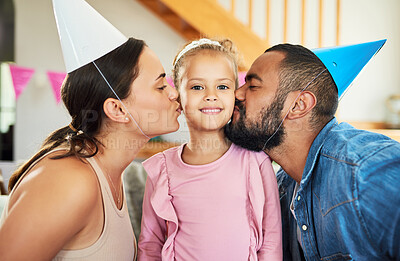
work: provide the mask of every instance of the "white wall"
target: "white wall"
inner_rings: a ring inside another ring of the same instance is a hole
[[[400,94],[400,31],[399,27],[400,23],[400,0],[346,0],[342,2],[342,17],[341,22],[342,28],[341,35],[341,43],[346,44],[351,44],[387,38],[387,43],[365,68],[341,102],[339,114],[341,120],[354,121],[386,121],[386,108],[384,103],[388,96],[395,93]]]
[[[21,66],[25,66],[36,69],[35,75],[17,101],[17,107],[15,133],[15,150],[14,157],[17,161],[26,159],[34,153],[49,133],[56,129],[69,124],[70,118],[64,106],[56,103],[49,83],[46,77],[46,70],[65,71],[57,30],[53,13],[51,0],[14,0],[16,15],[16,63]],[[171,70],[172,60],[179,49],[186,41],[135,0],[87,0],[90,4],[124,34],[145,40],[149,47],[157,53],[168,74]],[[177,135],[170,135],[169,139],[181,138]]]
[[[388,38],[387,42],[378,55],[373,58],[351,87],[340,103],[338,116],[341,121],[386,121],[386,115],[385,101],[391,94],[400,94],[400,35],[400,0],[341,0],[339,45],[354,44]],[[305,0],[306,13],[305,24],[305,38],[304,45],[310,49],[318,47],[319,5],[319,0]],[[332,46],[336,45],[336,0],[323,0],[322,47]],[[284,41],[283,29],[284,25],[284,0],[270,0],[270,44],[275,45]],[[300,0],[288,0],[288,15],[287,42],[295,44],[301,44],[301,15],[302,9]],[[252,30],[265,40],[266,32],[266,13],[265,0],[253,0],[253,17]],[[248,24],[248,0],[235,0],[235,14],[244,24]],[[228,11],[231,7],[231,0],[218,0]]]

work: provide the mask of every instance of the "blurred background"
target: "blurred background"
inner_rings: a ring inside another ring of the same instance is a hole
[[[337,115],[339,121],[348,121],[357,127],[383,133],[399,140],[400,132],[400,0],[112,0],[86,0],[90,4],[125,35],[145,40],[149,47],[159,56],[167,74],[170,74],[173,60],[176,54],[187,41],[203,36],[210,37],[228,37],[236,43],[242,58],[241,71],[247,71],[253,60],[271,45],[287,42],[313,48],[353,44],[382,39],[387,39],[387,43],[365,68],[341,101]],[[69,124],[70,118],[57,93],[57,77],[50,76],[65,73],[65,69],[53,11],[51,0],[0,0],[0,169],[3,173],[6,185],[9,176],[17,164],[29,158],[39,147],[48,134],[54,130]],[[185,142],[189,136],[183,115],[180,119],[181,127],[178,132],[158,137],[162,142],[149,144],[139,156],[139,160],[147,157],[174,144]]]

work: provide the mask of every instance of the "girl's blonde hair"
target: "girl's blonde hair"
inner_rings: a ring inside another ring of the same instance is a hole
[[[173,63],[173,71],[172,69],[174,85],[178,90],[181,82],[182,74],[183,70],[182,69],[185,65],[186,58],[193,56],[197,54],[202,51],[207,50],[214,52],[223,54],[227,56],[231,61],[233,66],[235,77],[235,88],[238,89],[238,55],[237,50],[232,41],[228,39],[219,40],[215,40],[204,38],[186,44],[182,49],[176,56]]]

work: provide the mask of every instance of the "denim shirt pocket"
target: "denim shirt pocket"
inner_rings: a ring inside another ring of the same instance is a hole
[[[350,163],[331,157],[324,160],[325,169],[329,171],[323,171],[324,174],[317,177],[318,178],[314,181],[321,184],[320,190],[314,191],[314,195],[318,199],[320,211],[322,216],[326,216],[336,208],[354,201],[357,200],[356,189],[355,172],[358,167],[357,164]],[[328,157],[326,154],[322,156]]]
[[[323,161],[324,171],[318,170],[323,175],[317,175],[313,182],[313,205],[314,209],[319,209],[318,213],[315,211],[313,216],[318,248],[321,260],[353,260],[349,252],[348,239],[348,234],[342,231],[347,231],[349,227],[354,225],[354,230],[358,232],[358,228],[354,221],[358,219],[355,211],[354,204],[357,199],[355,173],[358,167],[356,164],[350,164],[341,160],[323,155],[319,160]]]

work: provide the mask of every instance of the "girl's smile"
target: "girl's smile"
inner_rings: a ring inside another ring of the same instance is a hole
[[[222,108],[212,107],[206,107],[199,110],[201,111],[201,112],[208,115],[214,115],[218,114],[223,110]]]

